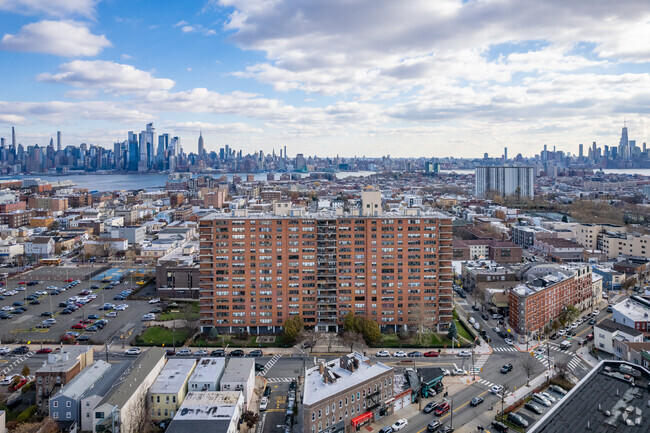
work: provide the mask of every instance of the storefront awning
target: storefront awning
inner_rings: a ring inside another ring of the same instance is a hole
[[[369,422],[372,421],[373,416],[373,412],[367,412],[357,417],[352,419],[352,424],[354,427],[358,427],[364,425]]]

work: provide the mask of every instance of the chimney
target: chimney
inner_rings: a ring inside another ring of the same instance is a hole
[[[322,362],[320,363],[319,364],[319,374],[322,375],[324,374],[324,363]]]

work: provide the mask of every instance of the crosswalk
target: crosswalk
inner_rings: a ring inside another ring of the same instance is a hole
[[[266,363],[263,370],[257,373],[258,376],[265,376],[266,374],[275,363],[280,359],[282,355],[278,354],[276,354]]]
[[[493,352],[515,352],[519,351],[514,347],[512,346],[509,346],[505,347],[494,347],[492,348]]]
[[[476,382],[486,386],[489,388],[490,388],[495,385],[495,383],[488,381],[484,379],[478,379]]]
[[[570,362],[569,360],[568,367],[568,369],[572,371],[580,365],[581,361],[581,359],[577,356],[573,356],[573,357]]]
[[[272,383],[278,383],[287,382],[291,382],[295,380],[295,378],[289,377],[281,377],[277,378],[267,378],[267,382]]]
[[[566,353],[568,352],[560,349],[558,346],[551,343],[549,345],[549,349],[539,353],[535,352],[532,352],[535,358],[536,358],[545,366],[543,367],[549,368],[549,364],[552,362],[558,363],[554,359],[555,352]],[[568,363],[568,370],[572,371],[578,367],[581,363],[581,358],[574,354]]]
[[[488,354],[485,354],[481,355],[475,360],[474,365],[474,371],[479,372],[485,364],[487,361],[490,355]]]

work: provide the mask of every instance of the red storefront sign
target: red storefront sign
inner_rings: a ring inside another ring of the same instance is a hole
[[[353,418],[351,422],[353,426],[357,428],[371,422],[373,418],[373,413],[371,412],[367,412],[355,418]]]

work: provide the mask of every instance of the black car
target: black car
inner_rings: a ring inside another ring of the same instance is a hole
[[[250,357],[261,357],[263,356],[263,352],[261,350],[257,349],[250,352],[245,356]]]
[[[95,314],[90,314],[89,316],[88,314],[88,319],[90,319],[94,320],[99,319],[99,316]]]
[[[0,312],[0,319],[5,320],[10,319],[12,316],[12,314],[4,312]]]
[[[24,303],[19,301],[15,301],[13,304],[13,306],[23,306],[24,304]]]
[[[431,402],[430,402],[424,407],[423,412],[427,414],[431,413],[438,405],[438,403],[433,401]]]
[[[225,357],[226,355],[225,350],[221,349],[218,349],[211,352],[210,356],[215,357]]]
[[[498,334],[500,337],[506,339],[504,338],[509,338],[510,336],[510,334],[504,331],[500,331]]]
[[[430,432],[435,432],[439,430],[442,425],[442,423],[440,420],[434,419],[434,420],[430,422],[427,426],[427,431]]]
[[[500,371],[504,374],[508,373],[513,370],[513,365],[510,363],[506,363],[508,364],[503,365]]]
[[[78,342],[86,342],[90,341],[90,337],[85,335],[82,335],[75,340]]]
[[[65,308],[67,309],[62,310],[60,314],[62,314],[67,315],[72,314],[73,310],[69,309]]]
[[[13,312],[13,314],[22,314],[26,311],[24,309],[20,308],[16,308]]]
[[[470,401],[470,405],[474,407],[479,405],[480,404],[484,402],[484,400],[482,397],[478,396],[477,396]]]
[[[504,424],[498,421],[493,421],[492,423],[492,427],[496,430],[495,431],[502,433],[506,433],[508,431],[508,427]]]
[[[100,286],[98,285],[92,285],[91,284],[90,289],[95,290],[100,288]]]
[[[475,311],[479,311],[480,308],[476,305],[472,305],[472,309]]]
[[[558,334],[557,333],[553,333],[550,337],[551,340],[556,340],[558,338]]]
[[[529,424],[527,420],[526,420],[520,415],[513,412],[512,412],[507,415],[507,421],[508,421],[518,426],[525,428],[527,428]]]
[[[289,391],[296,391],[297,389],[297,382],[294,380],[293,379],[290,383],[289,387]]]
[[[265,366],[264,365],[259,363],[255,363],[255,371],[259,372],[264,371]]]
[[[484,314],[481,315],[481,317],[482,319],[487,321],[488,319],[489,321],[489,317],[488,315],[484,313]]]
[[[60,302],[58,306],[64,308],[68,306],[68,303],[66,302]]]
[[[38,298],[38,296],[36,295],[30,295],[24,298],[27,300],[33,300]]]
[[[41,312],[40,316],[45,317],[52,317],[52,312],[47,311],[42,313]]]
[[[35,299],[28,302],[32,305],[37,305],[41,303],[40,300],[36,299]]]
[[[10,352],[13,354],[19,355],[20,354],[25,354],[29,352],[29,348],[26,346],[22,346],[15,348]]]
[[[271,388],[268,386],[266,386],[264,390],[264,392],[263,396],[268,398],[269,397],[270,397],[271,392]]]
[[[229,354],[230,357],[243,357],[244,355],[244,351],[240,349],[236,349],[232,351]]]
[[[589,325],[594,325],[596,323],[595,319],[590,319],[588,322]]]

